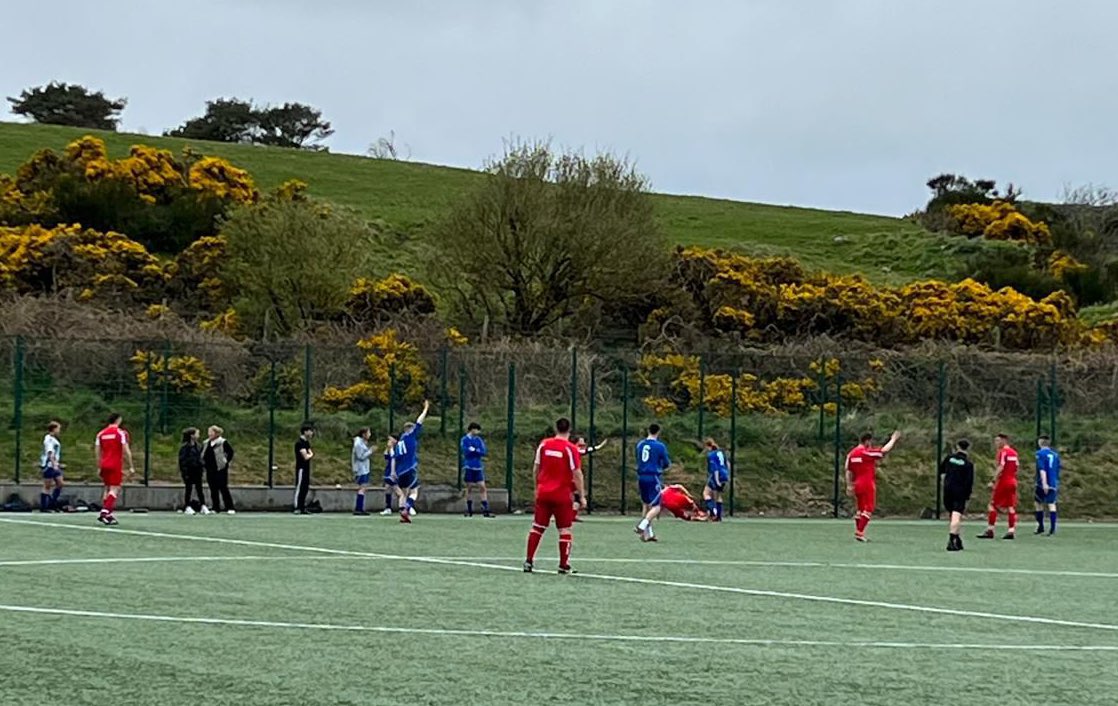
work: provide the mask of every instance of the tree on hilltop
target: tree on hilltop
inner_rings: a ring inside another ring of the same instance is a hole
[[[119,115],[128,102],[125,98],[109,99],[100,91],[94,92],[81,85],[52,82],[47,85],[23,90],[19,98],[7,97],[8,102],[12,104],[11,113],[29,117],[37,123],[116,131],[119,121]]]
[[[329,137],[334,131],[329,122],[322,119],[321,110],[299,103],[286,103],[281,106],[254,106],[251,101],[245,101],[234,98],[220,98],[206,103],[206,110],[202,116],[190,119],[180,126],[164,132],[165,136],[233,143],[259,144],[313,150],[325,150],[319,142]]]

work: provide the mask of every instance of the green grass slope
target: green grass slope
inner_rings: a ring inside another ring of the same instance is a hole
[[[697,197],[656,194],[656,211],[670,240],[678,244],[730,248],[757,255],[785,255],[797,257],[808,267],[842,273],[862,273],[879,283],[899,283],[922,277],[957,278],[962,255],[989,245],[931,234],[910,221],[890,217],[779,206]],[[411,254],[426,246],[424,226],[440,216],[453,201],[479,182],[481,175],[477,171],[408,162],[373,159],[357,156],[205,142],[39,125],[0,123],[0,173],[10,173],[34,151],[44,148],[61,149],[68,142],[84,134],[96,134],[105,140],[113,157],[123,156],[132,144],[142,143],[178,151],[189,144],[204,153],[222,156],[249,170],[262,188],[271,188],[293,177],[309,182],[312,194],[349,206],[371,219],[383,221],[410,235],[402,245]]]

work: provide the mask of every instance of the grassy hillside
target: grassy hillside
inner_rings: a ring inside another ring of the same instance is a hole
[[[962,255],[989,245],[931,234],[909,221],[889,217],[758,204],[687,196],[655,195],[657,213],[672,243],[731,248],[754,254],[796,256],[809,267],[843,273],[861,272],[881,283],[898,283],[921,277],[957,277]],[[382,220],[409,235],[401,244],[407,254],[427,246],[424,227],[481,179],[479,172],[449,167],[275,148],[202,142],[127,134],[109,133],[52,126],[0,123],[0,172],[10,173],[38,148],[61,148],[72,139],[91,132],[104,138],[113,156],[122,156],[133,143],[150,144],[177,151],[189,145],[202,152],[222,156],[249,170],[263,188],[273,187],[292,177],[309,182],[313,194],[353,207],[370,219]]]

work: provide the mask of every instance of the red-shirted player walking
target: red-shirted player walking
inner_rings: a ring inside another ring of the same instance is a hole
[[[533,524],[528,536],[526,560],[523,567],[525,572],[533,572],[534,558],[543,535],[553,516],[559,535],[559,574],[567,574],[571,572],[570,560],[574,512],[571,500],[572,484],[580,500],[580,507],[585,510],[586,504],[579,450],[570,440],[570,420],[561,417],[555,424],[556,436],[544,440],[538,447],[535,458],[536,491]]]
[[[1017,477],[1019,466],[1018,453],[1011,447],[1008,435],[999,433],[995,438],[995,446],[997,450],[995,479],[989,486],[993,492],[987,509],[988,517],[988,525],[986,531],[977,538],[993,539],[995,534],[996,521],[999,511],[1007,514],[1008,530],[1003,539],[1014,540],[1017,518],[1016,506],[1018,502]]]
[[[123,461],[127,458],[130,475],[135,473],[128,434],[121,426],[122,418],[120,414],[114,413],[109,416],[108,426],[96,435],[95,452],[96,460],[104,487],[102,506],[98,519],[101,524],[114,525],[118,523],[113,513],[117,500],[121,494],[123,481]]]
[[[866,543],[865,530],[875,509],[876,499],[876,463],[891,451],[900,437],[900,431],[894,431],[889,440],[883,447],[877,448],[872,445],[873,435],[868,433],[861,436],[859,445],[850,451],[846,459],[845,472],[848,491],[856,500],[857,508],[855,515],[855,540]]]

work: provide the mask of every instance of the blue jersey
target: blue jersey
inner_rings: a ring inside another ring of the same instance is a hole
[[[411,430],[402,434],[399,439],[395,449],[397,460],[397,476],[418,468],[418,457],[419,439],[423,425],[417,422]]]
[[[1036,454],[1037,467],[1036,480],[1036,487],[1042,487],[1040,471],[1046,472],[1048,488],[1059,488],[1059,481],[1061,465],[1059,454],[1054,450],[1050,448],[1040,448]]]
[[[481,437],[467,434],[461,438],[460,445],[463,461],[462,463],[463,469],[472,470],[484,470],[484,457],[487,456],[487,448],[484,441]]]
[[[713,480],[724,479],[728,478],[728,466],[726,461],[724,452],[718,448],[707,453],[707,463],[708,479]]]
[[[637,471],[639,476],[661,476],[663,471],[670,466],[670,459],[666,445],[658,439],[647,438],[637,443],[636,448]]]

